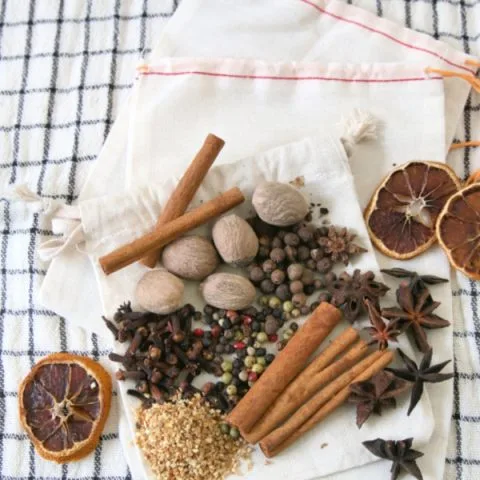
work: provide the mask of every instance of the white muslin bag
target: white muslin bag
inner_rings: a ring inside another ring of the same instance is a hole
[[[347,134],[341,139],[325,132],[234,162],[217,166],[210,170],[192,202],[191,209],[234,186],[239,186],[246,198],[246,202],[232,211],[245,218],[252,216],[251,198],[255,186],[264,180],[287,182],[296,180],[303,184],[300,189],[310,203],[319,204],[329,209],[329,217],[335,224],[347,226],[358,235],[358,242],[369,250],[365,253],[353,258],[348,268],[351,273],[355,267],[363,271],[372,270],[379,276],[378,266],[362,217],[346,152],[353,153],[360,138],[373,135],[369,128],[366,115],[356,112]],[[369,463],[375,460],[362,445],[362,441],[391,434],[393,428],[396,440],[414,435],[417,447],[429,442],[434,426],[434,420],[429,399],[426,394],[412,414],[407,416],[408,396],[404,396],[395,410],[386,411],[383,416],[365,424],[360,431],[355,424],[355,409],[351,406],[344,406],[284,453],[266,464],[263,455],[257,447],[254,453],[253,469],[248,472],[247,478],[309,479],[330,474],[333,479],[341,471]],[[104,196],[80,202],[78,206],[78,225],[83,231],[82,249],[91,259],[98,279],[104,311],[111,317],[118,306],[126,301],[132,301],[133,308],[137,308],[134,292],[137,281],[149,269],[140,264],[134,264],[106,277],[98,263],[99,257],[151,230],[154,226],[161,208],[176,184],[176,179],[170,178],[163,182],[154,183],[133,189],[126,194]],[[130,439],[134,438],[135,419],[132,410],[139,402],[125,393],[130,384],[120,383],[120,390],[130,428]],[[201,309],[204,303],[198,292],[198,282],[186,282],[185,300]],[[136,451],[135,469],[144,472],[142,476],[151,478],[147,466]],[[405,337],[401,345],[410,356],[414,353]],[[208,234],[212,224],[198,229],[192,233]],[[314,223],[321,226],[323,219],[313,209]]]
[[[300,60],[305,61],[351,63],[383,63],[394,62],[410,64],[416,63],[424,68],[435,68],[468,75],[472,78],[478,68],[467,62],[477,59],[427,35],[405,27],[341,0],[261,0],[183,0],[174,16],[164,29],[160,40],[152,55],[152,63],[163,57],[214,57],[259,58],[268,61]],[[466,81],[458,78],[445,78],[445,114],[446,134],[445,139],[447,147],[452,143],[454,133],[471,87]]]

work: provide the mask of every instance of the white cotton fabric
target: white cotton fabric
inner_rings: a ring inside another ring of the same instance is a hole
[[[293,60],[348,63],[378,63],[393,62],[416,63],[423,68],[430,67],[464,73],[474,73],[477,69],[464,63],[474,58],[424,34],[419,33],[355,6],[339,0],[251,0],[184,0],[175,15],[163,30],[161,39],[152,57],[153,61],[161,57],[183,57],[187,56],[206,57],[260,58],[268,61]],[[462,79],[445,79],[445,99],[446,145],[450,145],[471,86]]]

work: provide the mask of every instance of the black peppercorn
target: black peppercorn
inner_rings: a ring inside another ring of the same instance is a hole
[[[290,322],[289,328],[294,331],[294,332],[298,330],[299,327],[297,323],[296,322],[292,322],[291,324]]]
[[[304,285],[312,285],[314,281],[314,273],[313,271],[309,269],[305,269],[302,275],[301,280]]]
[[[266,235],[262,235],[258,237],[259,245],[268,247],[269,245],[270,247],[271,242],[270,238]]]
[[[255,332],[259,332],[261,329],[261,323],[256,321],[253,321],[251,325],[252,331]]]
[[[243,367],[243,362],[239,358],[235,358],[232,363],[233,367],[233,368],[238,369],[242,369]]]
[[[221,345],[225,345],[228,344],[228,339],[223,336],[221,336],[218,341]]]
[[[225,352],[226,354],[230,354],[234,353],[235,349],[234,349],[233,345],[229,344],[225,346]]]
[[[288,232],[283,230],[281,230],[277,232],[277,237],[283,241],[283,240],[285,236]]]
[[[316,268],[316,262],[312,259],[308,259],[305,263],[306,266],[311,270],[315,270]]]
[[[320,302],[316,301],[318,302],[314,302],[310,305],[310,309],[312,313],[320,304]]]
[[[275,294],[281,301],[285,301],[289,299],[290,299],[291,295],[289,290],[289,286],[285,284],[283,284],[278,286],[275,290]]]
[[[266,349],[262,347],[261,348],[257,348],[255,351],[255,356],[260,357],[265,356],[266,354]]]
[[[260,287],[260,289],[263,293],[268,294],[273,293],[275,289],[275,284],[269,279],[265,279],[261,282]]]
[[[215,352],[219,354],[225,353],[224,352],[224,345],[223,345],[220,343],[215,346]]]
[[[310,257],[316,262],[317,262],[323,258],[324,258],[324,252],[322,248],[315,248],[310,251]]]
[[[265,355],[265,359],[267,363],[268,364],[272,363],[274,361],[275,357],[275,356],[276,355],[272,354],[269,353]]]
[[[234,331],[230,329],[228,329],[224,331],[224,337],[229,340],[233,339],[234,337]]]
[[[281,318],[283,311],[281,308],[275,308],[274,310],[273,308],[272,315],[276,318]]]
[[[321,278],[320,280],[318,278],[314,280],[314,286],[315,290],[318,290],[324,288],[324,283]]]
[[[311,310],[310,307],[311,306],[305,305],[303,306],[302,306],[300,310],[302,315],[304,316],[309,314]]]
[[[304,288],[304,293],[308,296],[314,293],[315,289],[315,286],[313,285],[306,285]]]
[[[205,348],[206,348],[210,347],[212,342],[211,339],[205,337],[203,338],[202,339],[202,343]]]

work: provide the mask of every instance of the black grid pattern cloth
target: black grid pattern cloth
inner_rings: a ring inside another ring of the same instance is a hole
[[[33,447],[20,427],[17,412],[17,389],[24,375],[43,356],[58,351],[69,351],[105,361],[110,348],[96,336],[67,325],[65,320],[41,307],[35,295],[47,270],[35,253],[37,246],[52,237],[52,233],[40,217],[23,204],[9,201],[10,184],[26,183],[44,197],[55,198],[71,203],[77,198],[91,164],[96,158],[132,82],[135,67],[176,8],[177,0],[77,0],[0,0],[0,479],[14,480],[38,478],[51,480],[70,479],[124,479],[131,478],[121,447],[118,434],[118,397],[114,396],[113,410],[95,453],[81,462],[68,465],[57,465],[44,461],[35,454]],[[480,285],[462,279],[453,291],[455,302],[454,333],[454,404],[445,479],[480,479],[480,317],[478,300]],[[465,52],[480,56],[480,0],[357,0],[352,3],[439,39]],[[468,101],[456,135],[458,141],[480,139],[480,95],[473,94]],[[480,165],[480,148],[454,152],[448,159],[462,179]]]

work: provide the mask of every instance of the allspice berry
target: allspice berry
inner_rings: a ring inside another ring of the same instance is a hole
[[[256,255],[259,249],[259,244],[258,239],[253,229],[247,221],[235,214],[230,214],[219,219],[215,224],[212,231],[212,235],[214,243],[220,255],[225,262],[234,266],[244,266],[251,262]]]
[[[277,226],[290,226],[300,222],[304,219],[308,212],[309,207],[306,198],[295,188],[291,185],[278,182],[263,182],[257,186],[253,194],[252,203],[259,217],[266,223]]]
[[[287,271],[288,278],[293,281],[301,279],[304,272],[304,267],[300,264],[296,263],[288,266]]]
[[[255,299],[256,293],[254,285],[245,277],[238,275],[226,273],[217,273],[211,275],[199,286],[204,299],[209,304],[220,309],[231,310],[240,310],[246,308],[252,304]]]
[[[275,285],[279,285],[283,283],[285,279],[286,275],[285,275],[284,271],[283,271],[279,269],[275,269],[271,274],[271,280]]]
[[[194,235],[182,237],[172,242],[165,247],[162,254],[162,262],[164,267],[170,272],[180,277],[191,280],[202,280],[213,272],[219,264],[219,257],[211,241],[204,237]]]
[[[135,291],[135,297],[138,304],[144,309],[150,312],[160,314],[167,314],[179,309],[183,302],[184,286],[183,282],[176,276],[164,270],[157,269],[146,272],[137,284]]]
[[[303,293],[304,286],[302,282],[300,280],[296,280],[290,283],[290,290],[292,294],[301,293]]]

